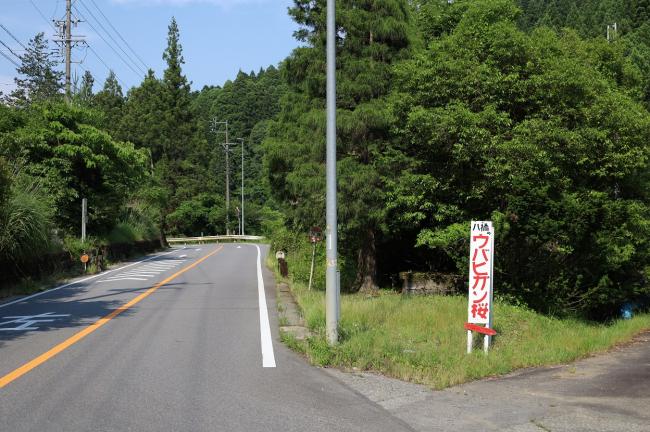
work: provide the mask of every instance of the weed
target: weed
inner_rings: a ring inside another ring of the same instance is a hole
[[[518,368],[564,363],[606,350],[619,343],[630,339],[639,332],[650,327],[650,315],[638,315],[630,320],[618,321],[605,325],[573,319],[562,319],[541,315],[519,305],[512,305],[503,300],[495,302],[495,328],[498,333],[487,356],[479,349],[470,355],[466,354],[466,332],[463,327],[466,314],[466,298],[461,296],[405,297],[390,291],[381,291],[378,296],[371,298],[358,294],[344,294],[341,298],[341,320],[339,324],[340,343],[332,348],[325,339],[325,304],[323,291],[308,291],[305,284],[293,281],[292,288],[307,323],[314,336],[298,347],[315,365],[372,370],[402,379],[425,384],[435,388],[443,388],[479,378],[507,373]],[[476,338],[478,345],[482,344],[482,338]]]

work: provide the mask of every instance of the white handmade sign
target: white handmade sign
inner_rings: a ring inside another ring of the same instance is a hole
[[[475,324],[484,324],[491,328],[491,322],[493,287],[494,230],[491,221],[471,221],[469,283],[468,323]]]
[[[494,229],[491,221],[472,221],[470,233],[469,293],[468,308],[468,322],[464,324],[467,331],[467,350],[468,354],[472,352],[473,342],[473,331],[484,335],[484,350],[487,354],[491,339],[496,333],[492,327],[493,280],[494,270]]]

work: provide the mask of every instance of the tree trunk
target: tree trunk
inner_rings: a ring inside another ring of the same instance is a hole
[[[159,228],[159,239],[161,248],[167,248],[170,246],[169,245],[166,238],[166,216],[164,212],[161,212],[161,220]]]
[[[376,261],[375,232],[373,229],[367,229],[364,241],[359,251],[357,265],[357,273],[355,285],[359,287],[359,291],[368,294],[376,294],[378,290],[378,287],[376,283],[376,276],[377,272]]]

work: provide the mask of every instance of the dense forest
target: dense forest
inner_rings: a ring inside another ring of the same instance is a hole
[[[492,219],[497,229],[496,294],[546,313],[608,316],[623,302],[649,298],[650,254],[649,159],[650,125],[650,2],[599,0],[387,0],[380,2],[345,0],[338,3],[337,21],[339,233],[343,289],[370,293],[391,284],[398,272],[409,270],[466,275],[469,220]],[[175,20],[170,23],[163,76],[150,70],[140,85],[124,93],[113,73],[96,93],[90,71],[76,84],[69,103],[64,102],[61,79],[42,33],[33,37],[23,57],[15,92],[3,96],[0,112],[0,261],[20,269],[24,255],[78,247],[80,199],[89,198],[91,242],[128,242],[173,236],[237,232],[242,143],[245,164],[246,234],[264,234],[294,257],[294,278],[306,278],[302,263],[310,254],[305,232],[325,222],[325,0],[295,0],[288,12],[300,27],[295,36],[302,44],[279,65],[239,75],[222,85],[192,91],[183,70],[181,35]],[[228,128],[231,206],[226,216],[225,121]],[[323,269],[318,269],[317,288],[323,288]]]

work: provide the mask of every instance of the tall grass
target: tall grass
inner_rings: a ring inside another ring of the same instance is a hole
[[[495,328],[498,333],[489,354],[484,355],[479,345],[483,340],[476,337],[477,349],[472,355],[466,355],[466,332],[463,327],[467,312],[465,297],[405,297],[394,292],[384,291],[377,297],[369,297],[359,294],[343,294],[341,303],[340,342],[335,348],[328,346],[325,336],[325,314],[323,292],[307,291],[305,284],[293,282],[293,288],[307,324],[315,335],[302,344],[293,341],[292,347],[300,349],[316,364],[375,371],[398,378],[441,388],[484,377],[506,373],[518,368],[564,363],[606,350],[619,343],[627,341],[640,331],[650,329],[650,315],[640,315],[630,320],[615,322],[607,325],[590,323],[574,319],[560,319],[541,315],[525,308],[497,301],[495,305]]]
[[[159,234],[151,213],[151,209],[138,202],[133,202],[126,208],[121,221],[117,223],[113,229],[108,233],[107,238],[108,243],[114,244],[119,243],[133,243],[139,241],[156,239]]]
[[[0,260],[7,262],[19,263],[22,259],[33,255],[37,255],[48,250],[52,239],[51,233],[52,229],[53,213],[51,204],[36,186],[25,186],[18,183],[11,188],[10,197],[0,211]]]

